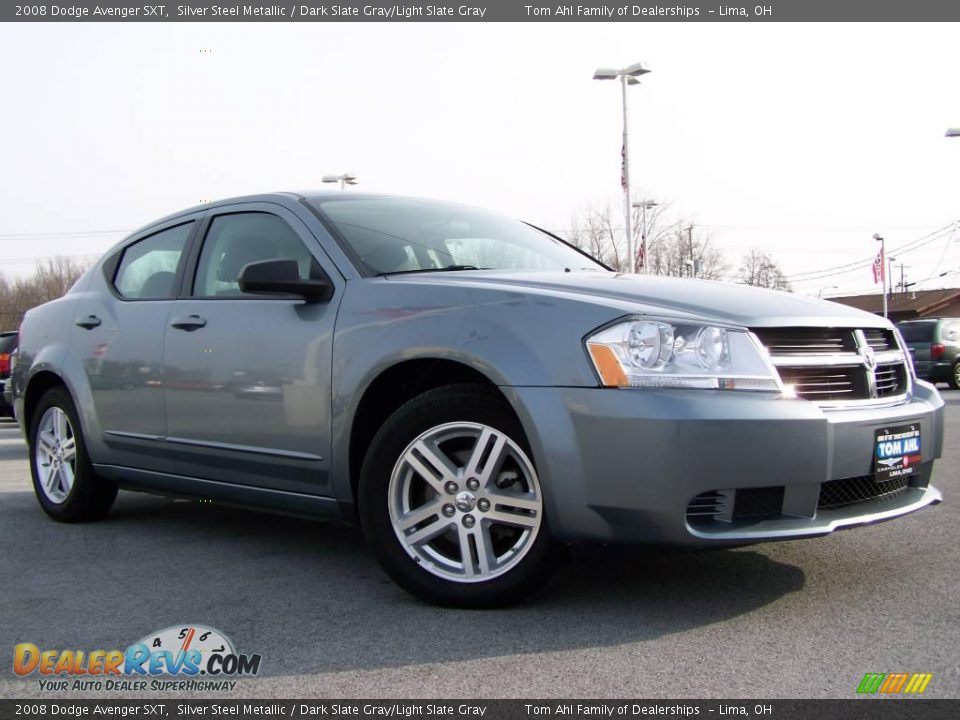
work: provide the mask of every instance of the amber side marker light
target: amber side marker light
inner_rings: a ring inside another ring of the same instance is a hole
[[[611,387],[627,387],[629,383],[628,379],[612,349],[605,345],[588,343],[588,349],[604,386]]]

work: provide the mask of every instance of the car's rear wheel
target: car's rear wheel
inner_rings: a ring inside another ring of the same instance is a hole
[[[116,485],[97,476],[89,460],[74,403],[65,388],[56,387],[50,390],[42,397],[33,413],[28,435],[30,448],[31,470],[35,492],[41,506],[50,517],[63,522],[72,522],[99,519],[109,511],[117,495]]]
[[[960,359],[953,366],[948,381],[949,386],[953,389],[960,389]]]
[[[493,607],[514,603],[536,590],[548,578],[555,556],[546,520],[543,492],[520,425],[502,399],[478,385],[458,385],[435,389],[405,404],[386,421],[371,443],[360,477],[360,512],[364,531],[382,565],[395,581],[416,596],[438,604],[468,607]]]

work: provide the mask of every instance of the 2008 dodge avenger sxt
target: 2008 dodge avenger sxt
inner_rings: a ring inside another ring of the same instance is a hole
[[[943,403],[934,387],[915,378],[903,341],[889,321],[836,304],[721,283],[617,274],[543,230],[472,207],[376,195],[279,193],[222,201],[171,215],[133,234],[110,251],[63,297],[28,312],[21,329],[15,410],[30,443],[33,481],[42,509],[59,521],[101,518],[122,488],[196,497],[302,515],[357,519],[383,567],[401,586],[424,599],[449,605],[490,606],[514,602],[539,586],[553,565],[556,544],[589,541],[711,546],[811,537],[908,514],[942,499],[929,480],[943,440]]]

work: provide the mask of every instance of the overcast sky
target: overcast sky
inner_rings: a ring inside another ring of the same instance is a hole
[[[770,250],[791,275],[867,258],[876,252],[873,232],[884,234],[893,248],[960,219],[960,139],[944,139],[946,127],[960,125],[960,54],[956,50],[957,26],[948,24],[336,24],[117,24],[0,25],[0,271],[11,275],[29,272],[36,257],[99,253],[132,228],[200,201],[262,191],[316,188],[323,174],[350,170],[361,178],[360,189],[460,200],[500,210],[561,231],[577,207],[588,201],[618,200],[621,117],[618,85],[591,80],[593,68],[645,61],[654,71],[630,91],[634,191],[671,202],[671,211],[707,228],[732,263],[752,245]],[[960,233],[903,255],[909,281],[960,269]],[[870,270],[795,284],[800,293],[872,290]],[[960,273],[927,281],[924,287],[960,284]]]

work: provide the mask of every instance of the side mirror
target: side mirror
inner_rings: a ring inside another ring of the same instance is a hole
[[[333,286],[328,277],[305,279],[301,279],[297,261],[289,258],[251,262],[242,268],[238,281],[240,290],[245,293],[288,295],[298,296],[309,301],[327,301],[332,294]]]

